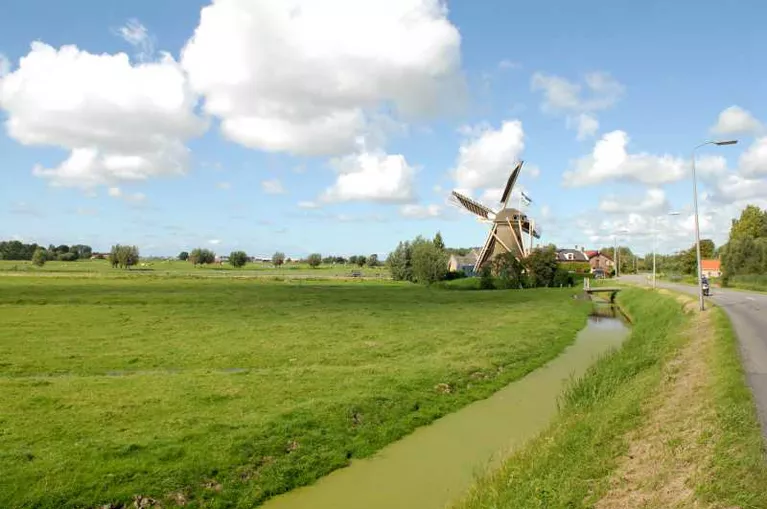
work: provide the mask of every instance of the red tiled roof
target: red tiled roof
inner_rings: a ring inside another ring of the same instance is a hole
[[[598,255],[599,253],[598,251],[594,250],[589,250],[585,251],[586,255],[590,258]]]
[[[719,271],[721,267],[721,262],[717,259],[707,260],[703,259],[705,260],[701,260],[702,270]]]

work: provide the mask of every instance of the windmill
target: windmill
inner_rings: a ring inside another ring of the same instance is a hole
[[[455,191],[452,192],[452,196],[462,207],[476,215],[481,222],[492,224],[488,236],[474,266],[475,273],[485,263],[501,253],[512,253],[518,260],[526,257],[532,249],[532,238],[540,238],[540,230],[535,228],[535,223],[521,210],[523,202],[531,203],[525,194],[521,192],[519,209],[511,208],[508,205],[512,190],[520,174],[523,163],[521,160],[513,170],[507,182],[500,199],[502,206],[499,211],[495,212],[478,202]],[[525,233],[528,237],[529,247],[525,247]]]

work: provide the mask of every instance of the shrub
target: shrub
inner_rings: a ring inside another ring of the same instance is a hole
[[[248,259],[246,252],[242,251],[234,251],[230,253],[229,262],[233,267],[237,268],[241,268],[247,263]]]
[[[322,262],[322,258],[321,254],[317,253],[313,253],[308,256],[307,261],[308,265],[313,268],[316,268],[320,266]]]
[[[38,267],[42,267],[46,263],[47,259],[47,255],[44,249],[38,247],[34,252],[32,258],[32,263]]]

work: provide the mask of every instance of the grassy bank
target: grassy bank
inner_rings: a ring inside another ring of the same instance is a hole
[[[310,482],[357,457],[364,457],[420,426],[489,394],[555,357],[584,325],[587,308],[566,290],[455,292],[398,284],[265,283],[257,280],[172,278],[56,278],[0,277],[0,465],[0,507],[93,507],[111,502],[129,502],[134,495],[152,496],[168,506],[181,501],[209,501],[207,507],[249,507],[270,496]]]
[[[744,381],[731,329],[721,309],[711,310],[711,340],[704,345],[695,345],[698,315],[684,313],[681,304],[672,296],[632,288],[619,294],[619,302],[635,323],[630,339],[621,350],[604,358],[564,393],[560,416],[544,434],[510,456],[500,469],[480,479],[466,498],[455,506],[464,509],[486,508],[669,507],[692,507],[696,501],[744,507],[767,507],[767,470],[753,404]]]
[[[767,292],[767,275],[737,275],[729,278],[728,283],[728,287],[738,289],[753,291]]]

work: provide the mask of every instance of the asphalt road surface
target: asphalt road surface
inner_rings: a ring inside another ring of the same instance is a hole
[[[763,436],[767,441],[767,294],[716,288],[711,287],[711,297],[706,297],[706,303],[710,300],[714,302],[728,313],[738,338],[742,360],[748,383],[753,393],[762,429]],[[689,285],[657,281],[657,286],[697,296],[697,288]],[[620,276],[622,281],[643,285],[649,284],[646,275],[630,276],[632,275]]]

